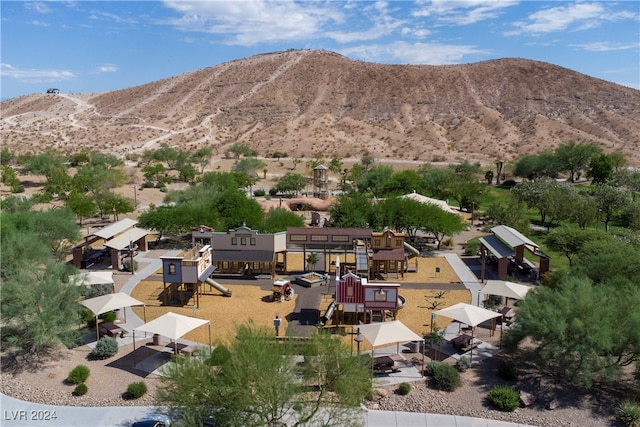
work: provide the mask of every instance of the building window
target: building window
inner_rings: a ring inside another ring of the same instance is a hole
[[[352,286],[348,286],[346,289],[346,296],[349,297],[353,297],[354,295],[354,287]]]
[[[250,238],[250,245],[255,246],[256,244],[256,238]]]
[[[349,242],[350,240],[349,236],[343,235],[335,235],[330,239],[334,242]]]
[[[387,298],[386,292],[383,290],[379,290],[374,293],[374,300],[377,302],[386,302]]]
[[[246,246],[247,242],[247,239],[244,237],[242,237],[241,240],[241,245]]]
[[[289,236],[290,241],[306,241],[307,239],[307,235],[301,234],[293,234]]]
[[[232,239],[231,237],[231,243],[232,245],[236,245],[238,244],[237,242],[237,238],[233,237]]]
[[[174,263],[170,263],[168,266],[168,274],[173,275],[177,274],[176,273],[176,264]]]
[[[326,235],[311,235],[311,241],[321,242],[325,242],[328,241],[328,236]]]
[[[377,238],[375,238],[374,241],[374,247],[377,248],[381,247],[381,239]]]

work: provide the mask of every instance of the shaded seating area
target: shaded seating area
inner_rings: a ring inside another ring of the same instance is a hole
[[[384,355],[386,356],[380,356],[373,358],[373,372],[378,374],[385,373],[390,371],[395,372],[399,371],[401,367],[396,365],[395,364],[395,360],[390,356]]]
[[[123,337],[128,334],[128,331],[123,328],[119,325],[115,324],[111,322],[102,322],[98,324],[99,332],[99,336],[101,337],[106,335],[114,338],[118,337]]]
[[[478,347],[481,342],[475,338],[471,335],[465,333],[456,337],[450,341],[454,348],[460,352],[466,353]]]

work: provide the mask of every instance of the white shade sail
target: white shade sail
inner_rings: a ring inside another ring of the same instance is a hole
[[[497,295],[515,299],[523,299],[532,288],[531,286],[516,283],[508,281],[496,280],[487,280],[486,284],[482,290],[485,295]]]
[[[115,293],[113,294],[109,294],[81,301],[82,305],[90,309],[96,316],[103,313],[117,309],[133,306],[144,305],[144,303],[136,299],[125,293]]]
[[[107,272],[103,271],[99,272],[88,272],[82,273],[75,275],[69,277],[70,283],[74,284],[78,286],[85,286],[103,284],[114,284],[113,273],[109,271]]]
[[[359,329],[361,334],[375,347],[387,344],[393,344],[402,342],[417,341],[423,341],[422,337],[414,332],[400,321],[396,320],[395,321],[385,322],[378,322],[361,325],[354,325],[353,329]]]
[[[160,335],[176,340],[197,327],[210,323],[210,320],[206,320],[178,314],[171,312],[169,312],[157,318],[134,329],[136,331],[142,331]]]
[[[500,316],[502,314],[464,303],[458,303],[454,305],[440,310],[433,311],[434,314],[448,317],[468,325],[474,327],[483,322]]]

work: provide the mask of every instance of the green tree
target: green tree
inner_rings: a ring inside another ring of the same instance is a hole
[[[587,177],[592,179],[592,184],[601,184],[608,183],[613,178],[614,168],[614,161],[608,154],[599,154],[601,155],[596,155],[591,158],[588,166]]]
[[[48,149],[46,152],[28,156],[22,161],[22,165],[25,172],[35,175],[46,175],[54,168],[65,169],[65,159],[58,153]]]
[[[363,193],[357,192],[340,195],[330,209],[330,213],[332,225],[336,227],[366,227],[369,225],[372,206],[370,199]]]
[[[605,230],[608,231],[610,222],[613,218],[616,215],[625,209],[631,202],[631,197],[629,191],[609,185],[604,184],[602,185],[597,185],[594,189],[593,194],[598,211],[599,220],[603,222],[605,226]]]
[[[72,178],[68,174],[66,168],[52,167],[47,171],[46,177],[47,179],[44,185],[44,193],[50,198],[56,195],[63,200],[67,199],[67,194],[71,189]]]
[[[412,169],[408,169],[402,171],[393,173],[389,179],[383,190],[383,195],[402,195],[414,192],[422,193],[423,189],[423,182],[422,178],[418,172]]]
[[[306,184],[306,178],[301,174],[290,172],[288,172],[280,178],[274,188],[275,188],[277,192],[282,193],[290,197],[292,197],[296,195],[305,188]]]
[[[307,255],[306,261],[308,265],[309,265],[311,270],[315,270],[315,266],[319,261],[319,257],[317,253],[316,252],[312,252]]]
[[[578,229],[567,226],[561,226],[550,231],[546,237],[545,242],[550,249],[561,253],[568,259],[570,267],[574,258],[580,251],[585,244],[590,241],[604,238],[602,235],[603,232],[599,232],[596,230],[588,230]]]
[[[520,302],[517,321],[513,329],[507,333],[505,341],[508,347],[512,347],[528,336],[535,345],[524,350],[535,364],[540,372],[568,382],[589,388],[596,381],[614,381],[617,377],[621,366],[629,364],[640,355],[640,289],[636,286],[612,286],[594,285],[586,277],[567,274],[555,288],[540,287],[537,292],[530,293]]]
[[[11,164],[15,159],[15,153],[6,147],[2,147],[0,150],[0,165],[5,166],[7,166]]]
[[[207,147],[202,147],[195,151],[191,156],[191,161],[192,161],[200,166],[200,173],[204,172],[204,167],[208,165],[213,155],[213,151]]]
[[[266,166],[264,162],[254,157],[248,157],[238,160],[233,167],[233,171],[241,174],[244,178],[246,183],[249,187],[251,194],[252,190],[252,186],[259,180],[259,176],[258,171],[262,169]]]
[[[237,142],[232,145],[226,152],[233,154],[236,159],[238,159],[242,156],[250,157],[251,156],[255,156],[255,152],[251,148],[249,144],[245,142]]]
[[[218,228],[224,230],[237,228],[243,225],[256,229],[261,225],[264,215],[261,207],[255,199],[250,199],[241,191],[235,189],[231,189],[216,195],[207,202],[210,209],[217,213],[219,219]]]
[[[374,197],[383,197],[384,195],[385,189],[388,185],[390,179],[393,174],[393,170],[390,166],[380,165],[376,165],[365,171],[365,173],[356,181],[355,181],[358,191],[363,192],[371,192]]]
[[[526,203],[518,201],[515,197],[510,197],[505,204],[494,202],[486,210],[485,215],[493,224],[504,225],[514,228],[522,233],[528,233],[530,224],[528,217]]]
[[[571,213],[571,207],[566,201],[572,199],[576,191],[574,188],[564,183],[560,183],[553,179],[545,177],[531,181],[523,181],[512,188],[511,192],[518,201],[524,202],[531,208],[537,209],[540,215],[540,220],[542,224],[550,227],[556,221],[569,218]]]
[[[304,227],[304,219],[299,215],[283,208],[270,208],[264,218],[262,224],[259,229],[263,233],[274,233],[286,231],[288,227]]]
[[[640,281],[640,249],[632,244],[614,236],[601,236],[599,239],[586,241],[575,259],[573,271],[587,277],[597,284],[608,283],[606,282],[626,283],[631,286],[637,286]]]
[[[120,195],[112,191],[104,190],[97,192],[94,196],[95,203],[101,216],[112,214],[114,215],[114,221],[117,221],[120,214],[132,212],[135,210],[132,199]]]
[[[549,150],[545,150],[538,154],[531,154],[523,156],[516,161],[513,172],[515,176],[526,178],[532,180],[542,177],[556,178],[560,169],[560,165],[557,156]]]
[[[558,160],[561,171],[568,171],[570,175],[570,182],[575,182],[576,175],[579,175],[582,170],[586,168],[592,158],[602,152],[600,148],[596,143],[578,144],[572,140],[565,144],[559,145],[554,152]]]
[[[123,160],[112,154],[95,152],[90,154],[90,164],[93,166],[103,167],[105,169],[112,169],[118,167],[122,167],[125,165]]]
[[[437,242],[437,249],[439,249],[444,238],[453,236],[460,233],[466,229],[466,225],[464,221],[460,216],[445,212],[438,207],[433,206],[430,213],[421,229],[425,233],[433,235]]]
[[[201,417],[214,415],[217,423],[228,426],[315,425],[319,423],[324,426],[352,426],[362,424],[358,415],[360,403],[371,390],[371,384],[368,366],[357,356],[352,356],[342,343],[329,335],[317,334],[303,348],[305,362],[300,369],[295,362],[295,350],[289,342],[277,343],[270,328],[260,328],[248,323],[237,328],[236,339],[229,349],[230,355],[214,367],[210,366],[207,359],[195,358],[179,358],[176,364],[168,364],[155,395],[159,402],[176,409],[176,416],[188,425],[195,425]]]
[[[367,172],[372,166],[375,162],[375,159],[368,150],[365,150],[362,155],[360,163],[361,164],[364,171],[365,172]]]
[[[328,167],[330,172],[331,171],[335,174],[339,174],[342,172],[343,166],[343,162],[339,159],[334,157],[331,160]]]
[[[34,227],[33,231],[39,236],[40,242],[48,247],[54,259],[62,262],[70,249],[71,243],[79,240],[81,236],[78,228],[75,223],[75,216],[71,210],[66,207],[61,209],[54,209],[43,211],[34,217]]]
[[[179,179],[183,181],[188,183],[193,182],[197,173],[196,168],[192,165],[187,163],[187,164],[182,165],[179,170]]]

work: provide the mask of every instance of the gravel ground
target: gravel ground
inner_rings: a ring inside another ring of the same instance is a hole
[[[0,374],[2,392],[15,398],[47,404],[78,406],[107,406],[152,405],[154,391],[160,379],[154,375],[145,376],[128,368],[133,363],[125,355],[133,349],[129,346],[122,347],[118,355],[105,361],[88,360],[89,348],[84,346],[77,349],[62,351],[37,364],[3,360],[3,368]],[[394,411],[422,412],[469,416],[521,423],[544,427],[569,427],[608,426],[614,423],[608,396],[600,395],[596,397],[580,395],[566,396],[560,407],[552,411],[545,410],[541,398],[530,408],[522,408],[510,414],[491,409],[486,400],[487,391],[494,385],[502,382],[497,376],[487,372],[495,372],[492,365],[496,361],[489,361],[478,365],[462,374],[463,386],[451,393],[437,391],[425,381],[411,382],[411,392],[404,397],[395,393],[397,386],[376,389],[376,399],[366,405],[371,409]],[[92,371],[87,382],[89,393],[79,397],[72,396],[74,386],[64,382],[70,370],[78,364],[86,364]],[[126,400],[123,396],[128,384],[135,381],[145,381],[150,393],[137,400]]]

